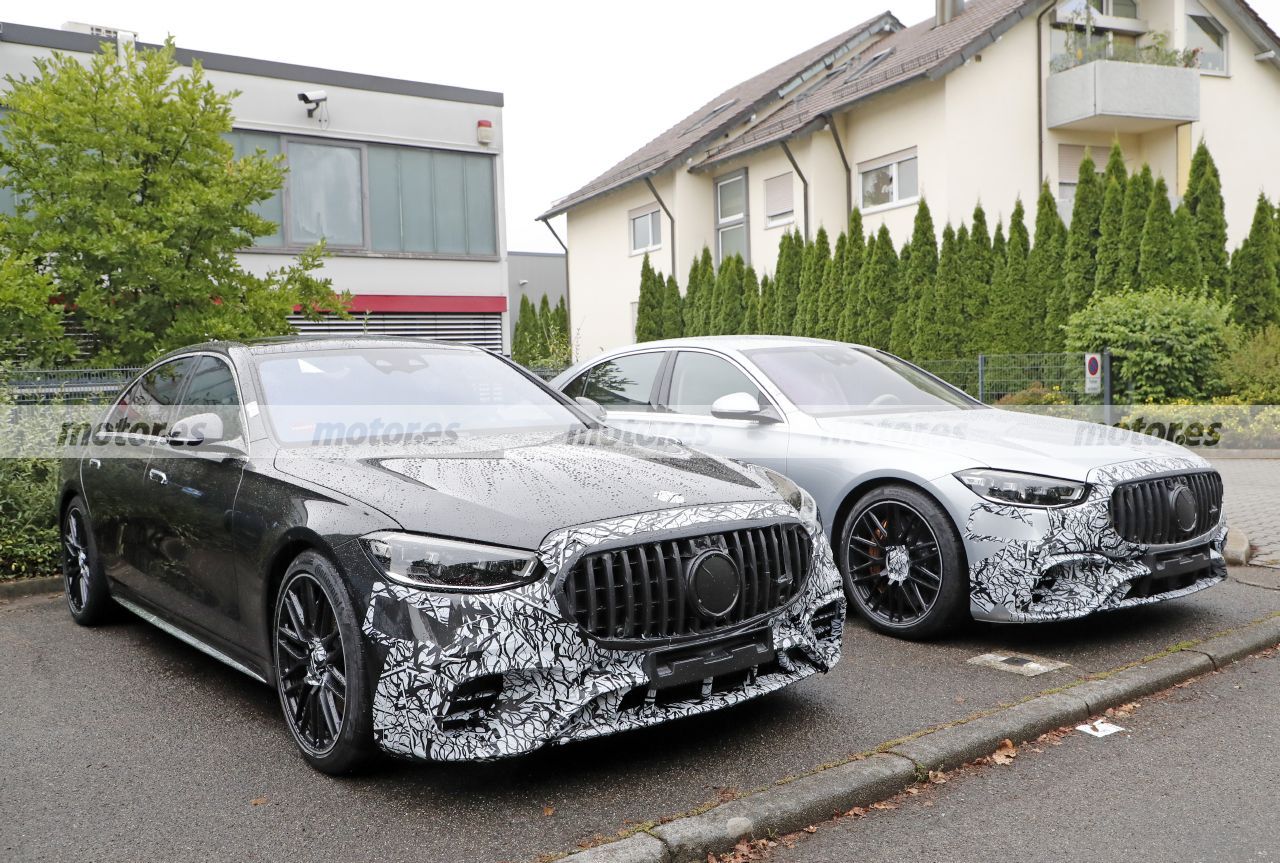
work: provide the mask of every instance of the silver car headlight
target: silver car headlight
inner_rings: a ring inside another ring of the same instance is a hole
[[[373,533],[360,539],[371,558],[391,581],[415,588],[454,592],[487,592],[507,589],[534,581],[538,576],[536,554],[528,551],[398,532]]]
[[[771,469],[760,467],[760,471],[773,486],[779,495],[783,497],[787,503],[794,507],[802,521],[811,526],[820,525],[821,517],[815,499],[806,491],[786,476]]]
[[[1071,506],[1080,503],[1086,496],[1088,489],[1087,483],[1046,476],[991,469],[971,469],[957,472],[954,476],[982,498],[996,503],[1027,507],[1052,508]]]

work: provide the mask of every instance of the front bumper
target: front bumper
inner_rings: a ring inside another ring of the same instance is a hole
[[[1127,542],[1113,528],[1110,509],[1112,492],[1118,483],[1150,474],[1203,468],[1205,463],[1191,458],[1164,457],[1117,464],[1095,470],[1090,477],[1090,495],[1081,505],[1058,509],[1033,509],[981,501],[965,488],[968,513],[963,525],[964,542],[970,566],[971,612],[974,619],[999,622],[1047,622],[1079,618],[1098,611],[1126,608],[1173,599],[1203,590],[1226,579],[1226,565],[1223,553],[1227,531],[1224,518],[1193,540],[1174,547],[1156,547]]]
[[[384,750],[401,756],[442,761],[486,760],[522,754],[547,745],[594,737],[715,710],[779,689],[832,666],[838,661],[845,609],[840,579],[824,536],[815,534],[808,582],[796,601],[751,630],[770,642],[777,658],[770,664],[702,686],[652,692],[646,660],[654,650],[608,649],[583,635],[575,623],[564,619],[553,593],[556,573],[581,550],[607,540],[677,529],[716,531],[716,523],[795,516],[784,503],[768,502],[694,507],[640,514],[558,531],[546,538],[538,553],[549,577],[513,590],[482,594],[438,593],[376,582],[363,628],[381,661],[373,698],[374,737]]]

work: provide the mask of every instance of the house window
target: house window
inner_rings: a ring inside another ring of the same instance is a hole
[[[1199,49],[1198,62],[1200,70],[1226,75],[1227,70],[1227,31],[1217,20],[1195,4],[1189,4],[1189,11],[1187,17],[1187,49]]]
[[[735,174],[716,180],[717,262],[722,261],[740,254],[744,260],[749,260],[747,212],[747,176],[745,169]]]
[[[630,246],[632,254],[639,254],[652,251],[661,247],[661,214],[659,209],[650,207],[632,211],[629,215]]]
[[[287,148],[289,170],[287,185],[289,200],[287,226],[289,242],[295,245],[308,245],[324,239],[332,247],[363,247],[365,239],[363,213],[363,184],[361,149],[355,146],[289,141]]]
[[[1059,19],[1074,15],[1082,17],[1092,14],[1096,14],[1114,17],[1134,19],[1138,18],[1137,0],[1064,0],[1057,5],[1057,15]]]
[[[864,210],[907,202],[917,199],[919,195],[918,166],[916,151],[912,149],[860,164],[859,169],[861,192],[861,205]]]
[[[768,179],[764,182],[766,227],[774,227],[794,223],[794,185],[792,172],[788,172]]]
[[[496,229],[492,157],[415,148],[371,145],[367,147],[371,248],[379,252],[491,256],[496,254]]]
[[[1079,179],[1079,170],[1087,148],[1082,145],[1059,144],[1058,202],[1068,204],[1073,204]],[[1104,174],[1105,162],[1098,162],[1097,150],[1090,150],[1095,160],[1095,173],[1099,175]]]

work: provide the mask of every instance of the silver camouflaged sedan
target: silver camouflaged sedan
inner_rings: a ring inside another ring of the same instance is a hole
[[[609,424],[634,432],[678,439],[689,447],[765,466],[786,474],[815,497],[850,599],[875,628],[905,638],[937,636],[965,616],[1000,622],[1055,621],[1189,595],[1225,579],[1223,482],[1207,462],[1177,444],[1082,422],[990,408],[908,362],[876,349],[825,340],[771,336],[722,336],[650,342],[616,350],[569,368],[551,382],[569,396],[599,403]]]

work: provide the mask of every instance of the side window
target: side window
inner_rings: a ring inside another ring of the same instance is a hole
[[[194,358],[185,357],[157,366],[132,385],[114,408],[108,420],[109,425],[113,431],[156,436],[167,434],[173,405],[177,403],[186,375],[194,364]]]
[[[205,356],[200,358],[191,377],[185,397],[175,420],[202,413],[217,413],[223,422],[224,438],[228,439],[237,437],[241,435],[239,400],[233,375],[227,363],[217,357]]]
[[[710,416],[712,404],[721,397],[732,393],[745,392],[753,396],[764,405],[768,402],[756,386],[744,373],[728,360],[710,354],[681,351],[676,357],[672,375],[668,405],[672,411],[684,414]]]
[[[620,357],[597,364],[573,382],[565,391],[572,397],[585,396],[608,408],[626,408],[647,411],[652,409],[650,401],[654,383],[664,355],[662,352],[650,352]]]

